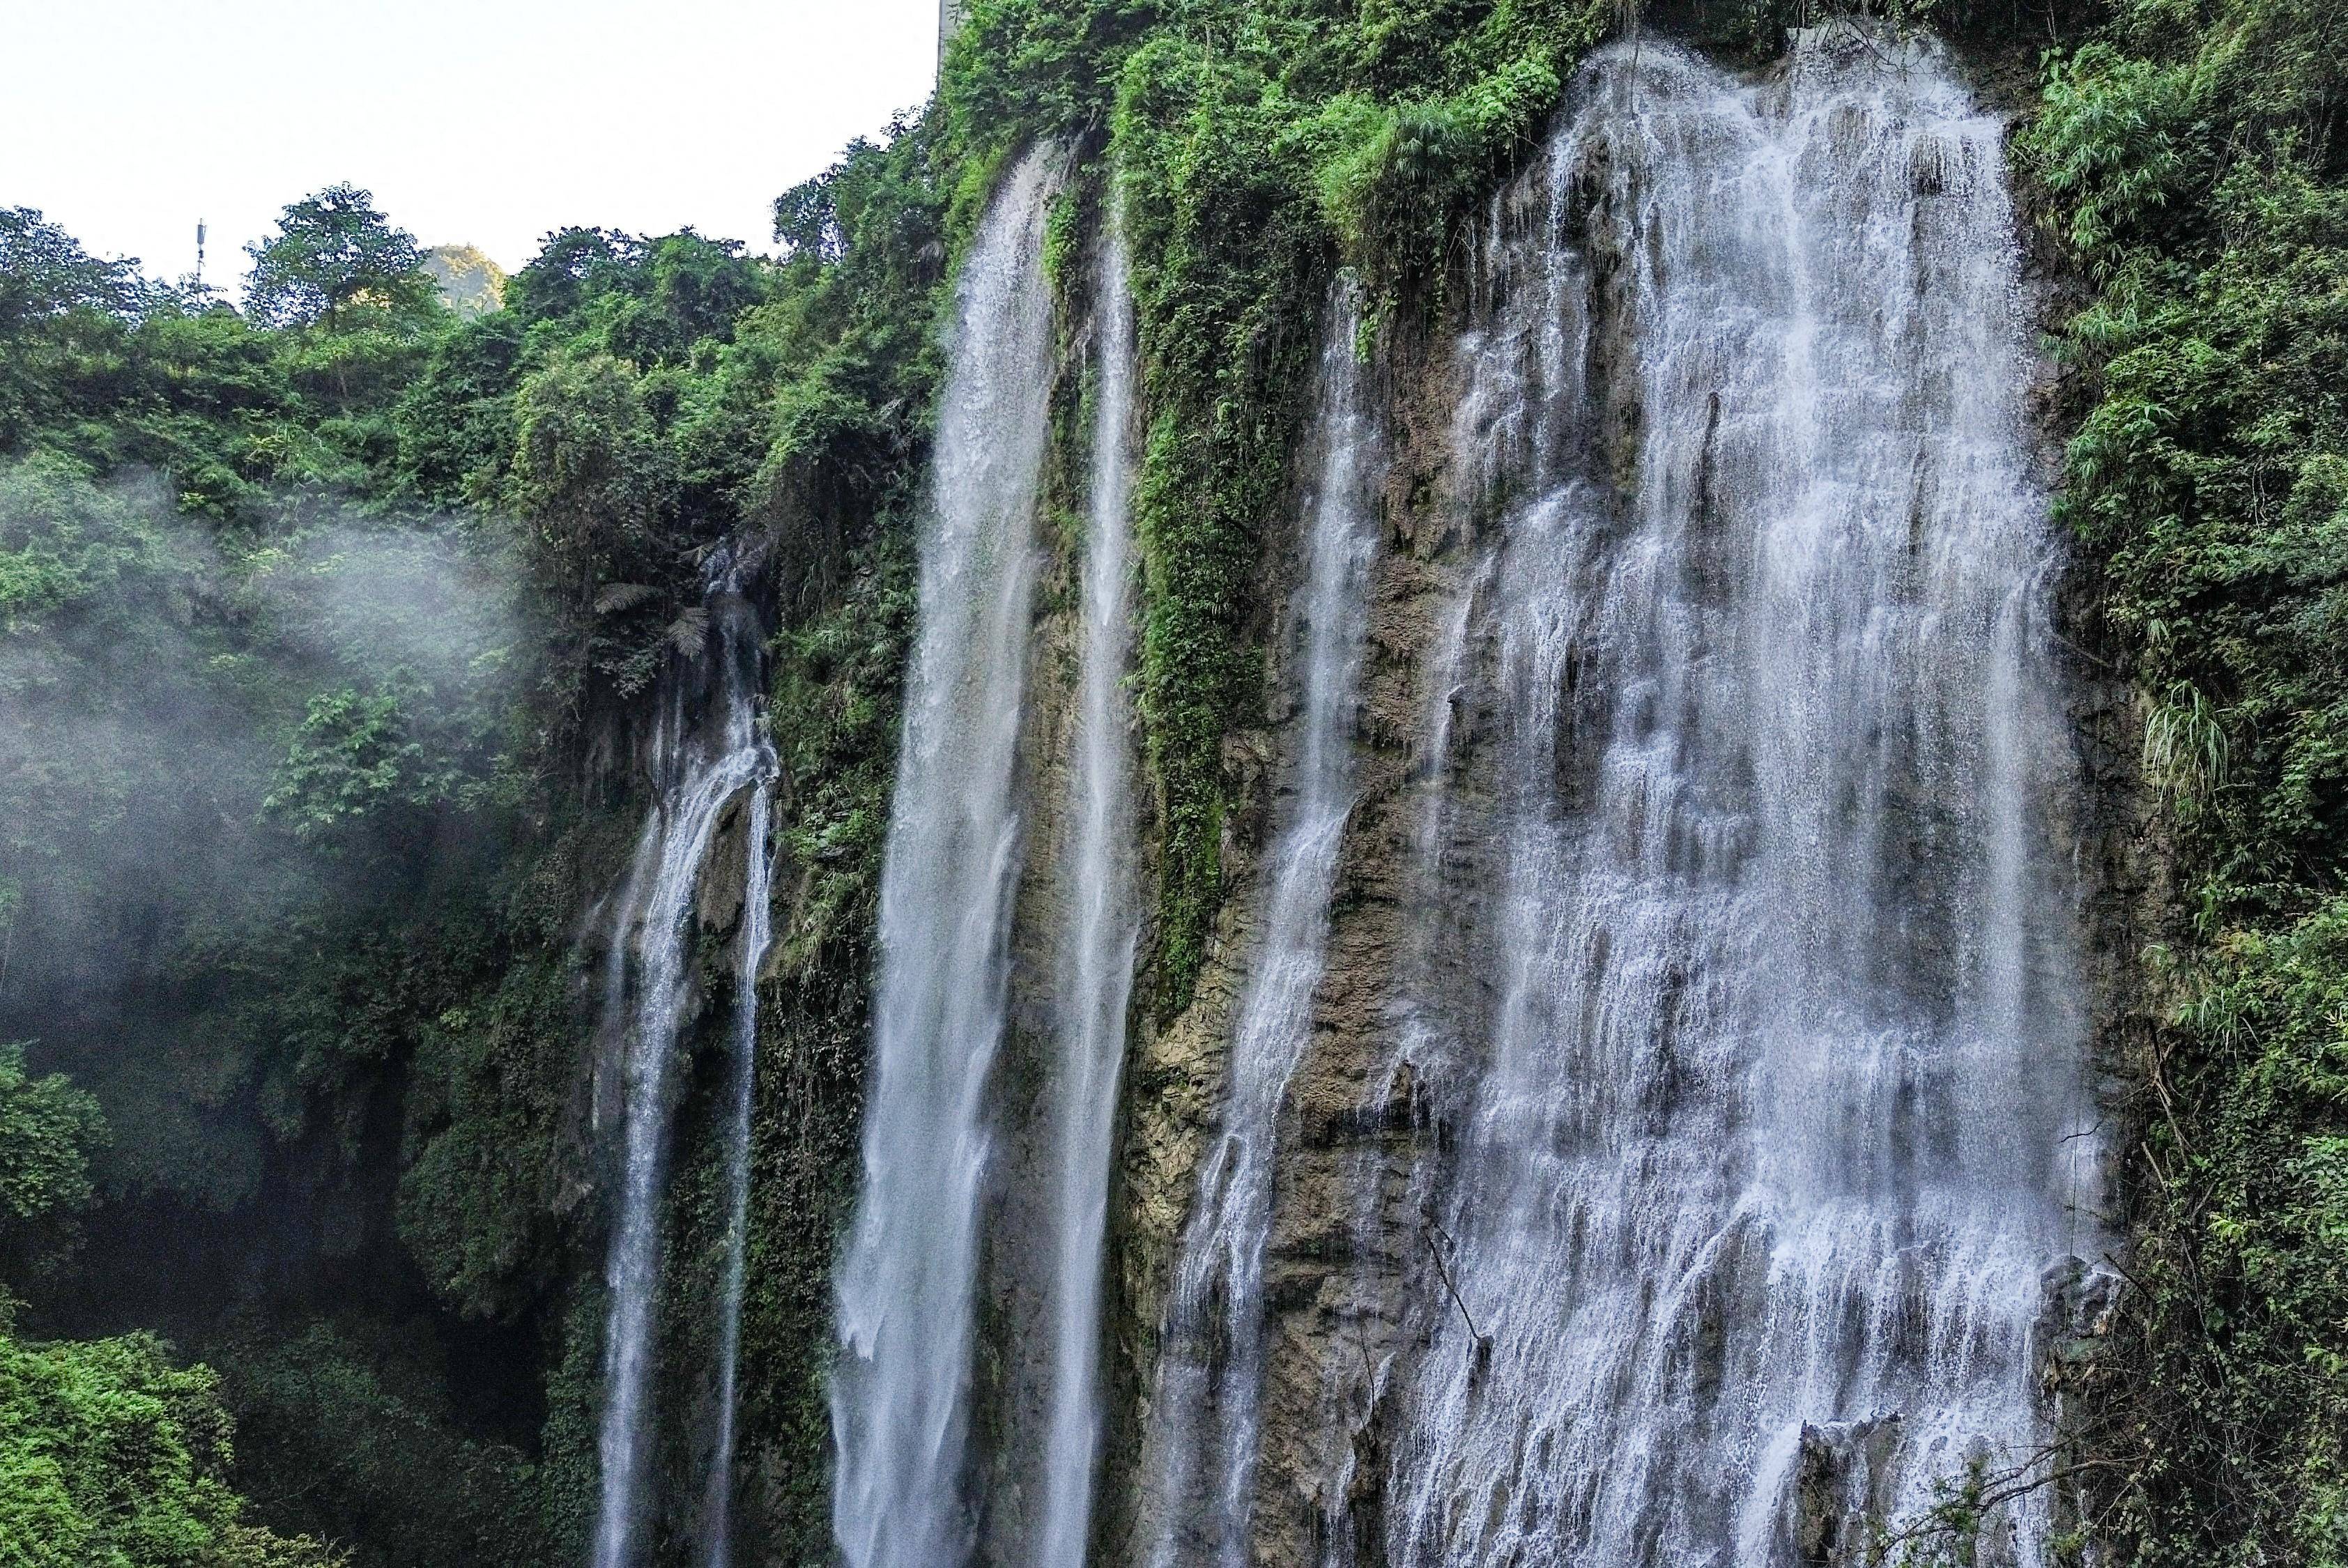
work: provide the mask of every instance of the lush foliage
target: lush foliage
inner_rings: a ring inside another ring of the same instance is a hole
[[[246,1435],[235,1469],[273,1525],[345,1541],[361,1563],[520,1563],[569,1553],[591,1490],[601,1212],[576,1109],[591,1031],[577,951],[581,916],[617,877],[642,800],[631,766],[647,686],[702,646],[701,578],[711,548],[732,538],[780,614],[774,735],[791,785],[776,815],[793,903],[775,1007],[790,1010],[771,1135],[761,1132],[760,1281],[745,1330],[760,1387],[745,1439],[819,1453],[829,1242],[851,1171],[864,966],[911,593],[907,530],[936,357],[932,324],[949,255],[931,137],[901,125],[778,203],[779,263],[696,236],[564,230],[506,284],[503,309],[443,309],[415,243],[348,187],[299,201],[259,247],[242,313],[88,254],[36,212],[0,214],[0,1036],[31,1042],[0,1064],[0,1241],[46,1326],[87,1332],[167,1319],[220,1366]],[[767,1523],[818,1559],[827,1532],[819,1465]],[[46,1200],[96,1195],[103,1208],[72,1268],[73,1214]],[[677,1303],[676,1334],[706,1334],[706,1294]]]
[[[207,1368],[177,1367],[162,1344],[142,1336],[86,1343],[29,1343],[15,1335],[13,1300],[0,1284],[0,1563],[30,1568],[99,1563],[114,1568],[324,1568],[341,1560],[312,1540],[284,1539],[240,1520],[245,1506],[229,1482],[231,1425]],[[74,1220],[93,1198],[88,1155],[106,1130],[96,1101],[59,1075],[27,1078],[21,1046],[0,1046],[0,1269],[18,1283],[47,1275],[60,1262]]]
[[[20,1279],[48,1273],[60,1264],[79,1241],[76,1222],[94,1195],[89,1171],[89,1153],[107,1135],[105,1121],[96,1100],[58,1073],[35,1078],[26,1075],[22,1044],[0,1044],[0,1279]]]
[[[371,1345],[320,1322],[292,1336],[273,1329],[263,1339],[229,1346],[221,1359],[223,1388],[239,1411],[232,1476],[252,1496],[268,1498],[276,1527],[349,1541],[354,1568],[395,1562],[535,1563],[554,1560],[534,1464],[510,1445],[462,1435],[446,1400],[446,1377],[430,1335],[376,1328]]]
[[[2064,508],[2105,572],[2109,643],[2152,704],[2144,761],[2178,837],[2181,928],[2155,958],[2174,1008],[2134,1068],[2145,1085],[2130,1179],[2137,1204],[2140,1363],[2107,1413],[2115,1525],[2147,1562],[2348,1562],[2348,19],[2338,8],[2250,0],[2131,0],[2099,41],[2051,61],[2044,109],[2022,149],[2053,221],[2095,288],[2063,339],[2087,404],[2070,450]]]
[[[232,1431],[209,1370],[175,1367],[160,1344],[143,1336],[77,1344],[32,1344],[15,1338],[0,1324],[0,1563],[28,1568],[329,1568],[344,1560],[312,1539],[283,1537],[241,1521],[244,1506],[226,1480]]]
[[[344,183],[325,189],[286,208],[277,234],[248,248],[252,267],[246,285],[245,310],[248,317],[264,325],[281,326],[319,324],[346,328],[354,313],[372,312],[391,322],[429,315],[441,306],[438,289],[424,269],[424,257],[412,236],[389,225],[367,192]]]

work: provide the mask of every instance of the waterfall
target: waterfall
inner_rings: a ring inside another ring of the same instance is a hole
[[[1129,517],[1134,325],[1122,229],[1113,207],[1097,271],[1098,368],[1095,397],[1087,546],[1083,575],[1084,642],[1063,875],[1066,904],[1059,954],[1058,1080],[1054,1090],[1055,1269],[1051,1284],[1052,1382],[1038,1568],[1084,1568],[1100,1427],[1098,1383],[1102,1268],[1111,1150],[1138,923],[1134,884],[1134,820],[1128,754],[1132,717],[1121,686],[1128,650],[1131,564]]]
[[[1262,1276],[1271,1220],[1275,1140],[1281,1103],[1309,1036],[1329,929],[1329,910],[1345,821],[1353,804],[1354,712],[1366,640],[1368,585],[1379,539],[1375,505],[1383,447],[1365,394],[1357,347],[1358,304],[1347,289],[1332,315],[1322,358],[1313,434],[1319,469],[1306,508],[1303,572],[1289,614],[1289,670],[1301,695],[1253,961],[1232,1036],[1228,1098],[1221,1126],[1204,1157],[1199,1195],[1180,1246],[1153,1413],[1159,1450],[1153,1565],[1246,1563],[1264,1366]]]
[[[1433,1337],[1412,1377],[1388,1465],[1385,1557],[1397,1564],[1760,1564],[1859,1553],[1861,1518],[1912,1518],[1971,1466],[2023,1471],[2041,1449],[2030,1347],[2043,1267],[2091,1243],[2091,1150],[2074,909],[2057,804],[2075,788],[2047,615],[2055,548],[2028,464],[2014,243],[1999,123],[1972,106],[1936,46],[1849,29],[1806,33],[1775,79],[1746,85],[1655,41],[1605,50],[1581,72],[1544,163],[1509,195],[1463,353],[1466,489],[1489,508],[1494,561],[1465,696],[1489,746],[1491,887],[1477,891],[1468,948],[1491,996],[1447,1101],[1457,1141],[1431,1231],[1423,1309]],[[1990,1518],[1984,1561],[2044,1560],[2043,1497]]]
[[[708,1568],[730,1568],[732,1546],[733,1461],[736,1429],[741,1308],[746,1280],[753,1107],[755,1103],[758,972],[771,941],[771,788],[764,779],[753,789],[747,808],[743,915],[733,1026],[734,1060],[726,1146],[727,1218],[720,1316],[717,1386],[719,1404],[705,1512]]]
[[[1037,558],[1034,524],[1053,369],[1053,309],[1044,266],[1045,225],[1060,158],[1041,149],[1025,156],[996,197],[960,274],[934,448],[932,499],[921,542],[919,630],[906,685],[904,727],[880,896],[874,1052],[864,1128],[861,1192],[837,1287],[840,1353],[830,1398],[838,1452],[833,1528],[850,1568],[936,1568],[965,1560],[971,1532],[963,1494],[981,1189],[989,1152],[983,1088],[1004,1028],[1008,911],[1020,854],[1013,783]]]
[[[762,803],[775,761],[754,711],[759,644],[748,608],[721,556],[705,592],[715,691],[707,735],[688,729],[683,680],[670,680],[654,750],[659,793],[644,825],[615,916],[606,978],[606,1016],[620,1050],[620,1092],[624,1120],[622,1176],[605,1274],[609,1295],[600,1449],[600,1493],[592,1547],[594,1568],[623,1568],[641,1557],[650,1437],[649,1404],[673,1101],[673,1067],[692,988],[693,907],[701,868],[724,807],[747,789]],[[745,921],[766,922],[762,898]]]

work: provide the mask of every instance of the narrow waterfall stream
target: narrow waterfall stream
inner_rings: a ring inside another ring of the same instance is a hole
[[[744,898],[732,1034],[733,1058],[726,1144],[727,1215],[720,1314],[717,1382],[719,1406],[705,1512],[707,1568],[729,1568],[732,1560],[733,1467],[737,1426],[741,1316],[746,1277],[758,1018],[757,979],[772,936],[771,783],[764,777],[753,789],[747,806]]]
[[[1052,1384],[1037,1568],[1082,1568],[1086,1556],[1101,1423],[1099,1384],[1102,1282],[1111,1152],[1138,925],[1130,773],[1131,715],[1122,685],[1128,653],[1132,566],[1128,500],[1131,485],[1134,323],[1122,230],[1113,208],[1096,273],[1097,360],[1086,551],[1083,573],[1083,649],[1063,882],[1066,903],[1059,950],[1058,1083],[1056,1089]]]
[[[1308,1041],[1329,928],[1329,907],[1354,789],[1354,711],[1366,639],[1368,583],[1379,540],[1375,502],[1384,449],[1359,362],[1359,304],[1345,289],[1326,329],[1313,437],[1319,468],[1304,509],[1304,562],[1287,626],[1289,678],[1300,695],[1254,954],[1232,1039],[1228,1104],[1203,1162],[1198,1198],[1181,1243],[1153,1415],[1158,1458],[1151,1562],[1156,1567],[1247,1562],[1265,1354],[1262,1282],[1272,1212],[1278,1114],[1284,1091]]]
[[[755,711],[761,654],[754,620],[721,556],[706,590],[711,715],[698,727],[688,727],[683,680],[669,681],[653,761],[660,793],[646,820],[615,915],[606,981],[606,1013],[617,1034],[623,1133],[622,1177],[606,1269],[609,1303],[604,1360],[604,1398],[599,1435],[600,1490],[592,1548],[595,1568],[624,1568],[643,1558],[651,1433],[650,1397],[678,1038],[692,988],[693,907],[704,861],[726,804],[749,789],[758,821],[776,762]],[[751,833],[752,878],[764,881],[764,828]],[[765,900],[746,904],[744,921],[766,923]],[[729,1434],[732,1379],[730,1364],[725,1369]],[[746,932],[745,978],[756,972]]]
[[[1471,950],[1492,998],[1448,1099],[1456,1128],[1437,1235],[1458,1300],[1424,1283],[1431,1341],[1406,1391],[1386,1490],[1386,1560],[1409,1564],[1760,1564],[1797,1560],[1869,1518],[1911,1517],[1974,1463],[2003,1474],[2038,1452],[2031,1342],[2045,1266],[2095,1243],[2077,940],[2059,804],[2075,789],[2046,606],[2055,551],[2027,464],[2015,247],[2000,133],[1932,45],[1819,30],[1770,81],[1746,84],[1655,41],[1605,50],[1582,71],[1545,162],[1513,192],[1484,264],[1485,315],[1464,346],[1472,490],[1490,499],[1496,565],[1474,634],[1468,702],[1488,745],[1495,885],[1478,891]],[[2044,1498],[1991,1518],[1984,1561],[2043,1561]]]
[[[905,721],[879,904],[879,972],[857,1218],[838,1274],[839,1355],[830,1403],[839,1454],[832,1522],[850,1568],[940,1568],[966,1559],[972,1529],[963,1493],[981,1191],[989,1151],[984,1086],[1004,1029],[1008,913],[1021,849],[1013,792],[1038,550],[1034,534],[1053,367],[1053,305],[1044,265],[1045,227],[1061,157],[1045,148],[1028,153],[1000,191],[962,268],[934,447],[932,500],[921,540],[920,622],[904,697]]]

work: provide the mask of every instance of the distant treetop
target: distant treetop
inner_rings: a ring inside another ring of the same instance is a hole
[[[437,285],[445,303],[463,317],[476,317],[503,308],[508,274],[479,248],[465,244],[444,244],[431,247],[423,253],[422,266]]]
[[[412,235],[391,225],[367,191],[345,183],[331,186],[284,208],[276,235],[245,248],[252,265],[246,281],[246,311],[254,321],[275,326],[324,325],[339,331],[354,311],[377,314],[395,324],[430,315],[440,301],[438,289]]]

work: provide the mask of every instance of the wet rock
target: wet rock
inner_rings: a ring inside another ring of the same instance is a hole
[[[2128,1287],[2124,1277],[2107,1266],[2067,1255],[2048,1265],[2041,1277],[2042,1304],[2034,1332],[2042,1392],[2058,1409],[2064,1396],[2088,1378],[2106,1351]]]
[[[747,882],[745,839],[748,830],[747,810],[751,792],[746,787],[723,807],[701,869],[696,899],[696,916],[700,928],[719,934],[730,933],[740,920]]]
[[[1885,1524],[1890,1501],[1887,1484],[1902,1432],[1900,1417],[1897,1413],[1864,1419],[1803,1425],[1793,1501],[1794,1545],[1799,1563],[1815,1566],[1868,1563],[1876,1527]]]

